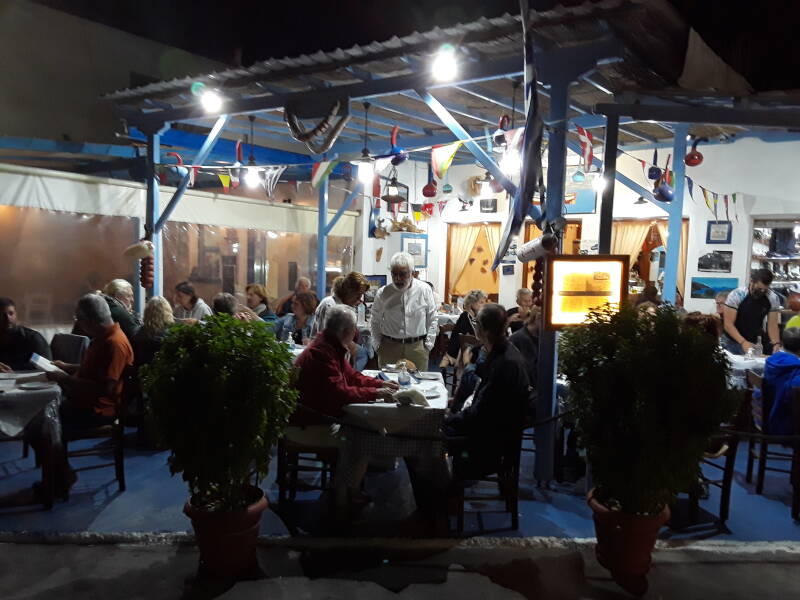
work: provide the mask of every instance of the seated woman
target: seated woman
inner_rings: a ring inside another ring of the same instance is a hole
[[[277,318],[275,314],[269,307],[266,288],[260,284],[251,283],[246,286],[247,307],[255,313],[259,317],[267,323],[271,323],[275,322]]]
[[[134,355],[134,365],[138,367],[145,364],[149,364],[153,359],[156,353],[160,348],[162,341],[168,327],[174,323],[174,317],[172,308],[167,300],[160,296],[154,296],[147,301],[144,313],[144,321],[142,326],[133,337],[132,344]]]
[[[178,283],[175,287],[174,302],[175,302],[174,317],[176,321],[188,324],[193,324],[212,314],[212,310],[202,299],[198,297],[195,288],[187,281]]]
[[[486,302],[487,296],[482,290],[472,290],[465,296],[463,304],[464,310],[459,317],[449,339],[448,344],[447,351],[439,366],[443,368],[456,364],[460,351],[460,335],[475,335],[475,323],[476,315]]]
[[[342,305],[351,311],[357,319],[356,307],[363,302],[363,296],[369,289],[369,284],[363,274],[353,271],[342,277],[337,277],[333,282],[331,295],[323,299],[316,308],[314,326],[312,330],[313,336],[324,329],[326,324],[327,312],[333,306]],[[352,343],[349,348],[351,359],[357,371],[363,370],[370,356],[367,348],[359,344],[359,333],[356,329]]]
[[[533,305],[532,289],[522,288],[517,291],[516,300],[517,306],[512,308],[507,311],[508,319],[508,324],[512,333],[522,329],[528,319],[528,315]]]
[[[291,312],[282,318],[280,330],[276,336],[282,341],[289,341],[290,339],[296,344],[301,345],[305,345],[312,339],[312,333],[315,323],[315,316],[316,302],[315,297],[310,293],[306,292],[296,294],[292,300],[291,307]]]

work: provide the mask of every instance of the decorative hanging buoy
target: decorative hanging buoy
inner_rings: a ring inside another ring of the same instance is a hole
[[[692,145],[692,150],[685,156],[684,161],[686,165],[691,167],[698,166],[702,163],[704,158],[702,153],[697,150],[697,146],[701,141],[708,142],[708,139],[704,137],[695,139]]]

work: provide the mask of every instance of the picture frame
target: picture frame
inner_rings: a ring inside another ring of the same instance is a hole
[[[427,268],[428,238],[427,234],[402,233],[401,238],[401,252],[405,252],[411,255],[414,260],[414,265],[416,269],[423,269]]]
[[[733,252],[729,251],[714,250],[698,257],[697,270],[701,272],[731,273],[732,269],[732,262]]]
[[[369,303],[373,302],[376,294],[378,290],[386,285],[388,279],[387,275],[366,275],[365,277],[370,286],[366,293],[365,291],[364,298],[365,302]]]
[[[479,200],[481,213],[497,213],[497,198],[484,198]]]
[[[730,244],[732,240],[732,223],[729,221],[707,221],[707,227],[706,244]]]
[[[397,204],[397,212],[400,214],[407,214],[409,211],[409,205],[408,201],[403,201]]]
[[[726,277],[691,277],[690,297],[696,299],[714,299],[718,293],[735,289],[739,287],[739,279]]]

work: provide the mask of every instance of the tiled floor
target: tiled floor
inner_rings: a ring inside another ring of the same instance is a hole
[[[128,448],[125,459],[128,488],[123,494],[118,492],[111,468],[82,472],[68,502],[56,504],[50,512],[31,504],[30,485],[40,477],[32,457],[22,460],[20,443],[1,443],[0,448],[0,531],[71,532],[177,532],[190,530],[190,522],[181,512],[188,493],[180,476],[171,477],[166,464],[167,453],[144,452]],[[532,454],[524,452],[522,460],[520,529],[512,532],[508,514],[483,514],[480,519],[469,513],[465,523],[466,534],[518,537],[548,536],[586,538],[595,535],[591,513],[582,496],[567,492],[565,487],[548,490],[537,488],[532,478]],[[731,502],[731,513],[727,531],[720,532],[710,529],[688,533],[665,531],[662,537],[679,538],[684,537],[747,541],[800,541],[800,523],[793,522],[790,516],[791,489],[787,475],[768,473],[763,496],[755,495],[754,486],[744,481],[745,449],[740,447]],[[391,471],[369,474],[365,487],[375,501],[365,508],[353,529],[352,534],[387,535],[405,533],[397,524],[414,510],[414,503],[403,462],[399,460],[399,467]],[[283,520],[297,528],[297,532],[320,533],[324,503],[318,500],[319,492],[300,492],[294,505],[281,516],[269,510],[262,522],[262,535],[283,535],[289,532]],[[701,508],[716,514],[719,500],[716,488],[712,488],[711,497],[701,503]],[[271,499],[277,496],[273,470],[262,485]]]

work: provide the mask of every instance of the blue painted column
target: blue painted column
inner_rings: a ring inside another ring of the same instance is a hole
[[[569,82],[559,79],[551,84],[550,111],[550,128],[548,146],[547,190],[545,212],[546,221],[550,223],[562,215],[565,184],[566,164],[566,143]],[[539,338],[538,388],[536,419],[540,420],[553,416],[557,411],[556,392],[557,348],[555,331],[549,331],[543,328]],[[553,480],[554,454],[557,422],[552,422],[535,428],[535,443],[536,449],[534,474],[537,481],[543,482]],[[547,277],[545,270],[545,294]]]
[[[668,221],[668,234],[664,279],[664,287],[662,295],[663,300],[674,304],[676,299],[676,291],[681,242],[682,218],[685,183],[685,164],[683,159],[686,154],[688,129],[690,125],[681,123],[674,126],[675,135],[673,149],[673,160],[675,184],[673,200],[668,209],[669,216]]]
[[[147,191],[146,198],[145,237],[154,243],[154,284],[152,289],[147,291],[147,298],[162,294],[162,282],[163,278],[162,267],[163,256],[160,232],[155,231],[155,225],[158,220],[160,211],[159,202],[159,182],[157,177],[156,166],[160,161],[160,135],[162,131],[147,133]]]
[[[327,228],[328,196],[329,182],[326,177],[320,184],[319,191],[318,216],[318,238],[317,261],[316,293],[320,299],[326,295],[326,278],[327,250]]]

